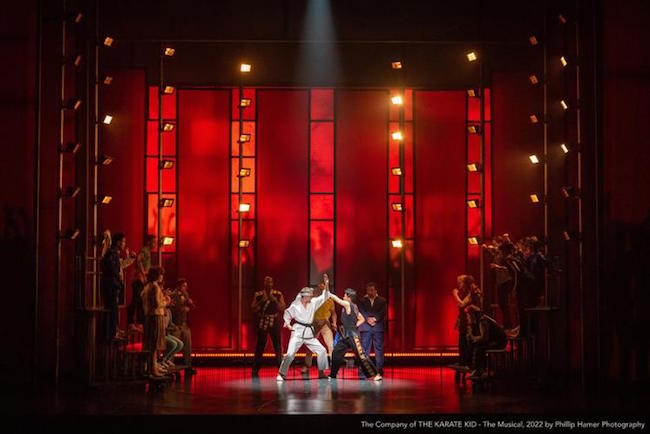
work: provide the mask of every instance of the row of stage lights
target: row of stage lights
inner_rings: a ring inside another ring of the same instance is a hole
[[[62,104],[61,111],[78,111],[84,103],[81,97],[72,97]],[[65,199],[75,199],[81,191],[80,186],[68,186],[58,192],[59,197]],[[71,142],[59,148],[60,154],[75,156],[82,146],[80,142]],[[81,67],[83,56],[80,52],[64,59],[65,63],[75,68]],[[80,228],[72,228],[59,235],[61,239],[75,240],[81,233]],[[98,166],[108,166],[114,161],[113,157],[105,154],[100,154],[94,164]],[[98,194],[94,199],[98,205],[106,205],[112,202],[112,196],[107,194]],[[80,24],[84,18],[83,12],[77,12],[72,16],[71,21],[75,24]],[[101,44],[106,47],[111,47],[115,41],[111,36],[106,36]],[[105,114],[102,123],[106,125],[110,125],[114,117],[110,114]],[[105,75],[102,80],[103,85],[110,85],[113,81],[113,77],[109,75]]]
[[[580,193],[574,186],[563,186],[561,190],[564,198],[567,199],[577,198]],[[536,204],[543,203],[546,199],[543,195],[536,193],[531,193],[528,198],[532,204]],[[537,73],[531,73],[528,78],[531,85],[538,85],[541,81]],[[543,116],[536,113],[531,113],[529,117],[531,124],[538,124]],[[570,107],[567,99],[560,99],[557,103],[564,112],[568,111]],[[569,64],[568,56],[562,55],[557,59],[562,68],[566,68]],[[468,163],[467,168],[469,172],[476,172],[481,170],[480,164],[476,163]],[[466,55],[468,62],[474,62],[478,60],[478,54],[474,51],[470,51]],[[532,35],[527,39],[531,47],[536,47],[540,43],[536,35]],[[477,134],[481,133],[479,125],[468,125],[468,131],[472,134]],[[467,206],[470,208],[476,208],[480,207],[479,201],[475,199],[467,200]],[[541,160],[537,154],[531,154],[528,158],[533,165],[539,164]],[[568,154],[570,150],[569,146],[565,143],[561,143],[558,147],[564,155]],[[482,241],[476,236],[470,236],[468,239],[469,244],[477,245]],[[557,18],[559,23],[563,25],[567,24],[567,18],[562,14],[558,14]],[[467,92],[469,97],[474,97],[478,96],[478,91],[470,88]],[[570,233],[566,229],[563,233],[564,240],[570,241],[571,237]],[[541,120],[546,123],[546,119]],[[546,80],[545,76],[542,80]]]

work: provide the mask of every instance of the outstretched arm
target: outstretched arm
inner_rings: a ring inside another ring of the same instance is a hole
[[[343,300],[334,294],[330,293],[330,297],[338,304],[345,308],[346,312],[349,313],[350,309],[350,303],[347,301]]]

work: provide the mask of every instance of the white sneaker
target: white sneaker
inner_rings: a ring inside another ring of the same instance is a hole
[[[276,378],[276,381],[279,382],[283,382],[285,381],[284,377],[280,374],[278,374]]]
[[[379,382],[377,381],[382,381],[383,379],[381,375],[377,374],[377,375],[373,377],[373,381]]]

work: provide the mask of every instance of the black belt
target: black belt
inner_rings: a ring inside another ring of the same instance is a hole
[[[303,323],[294,319],[294,322],[303,326],[306,328],[307,328],[311,329],[312,333],[312,337],[315,338],[316,336],[315,329],[314,331],[313,323]],[[303,330],[302,338],[304,339],[304,334],[305,330]]]

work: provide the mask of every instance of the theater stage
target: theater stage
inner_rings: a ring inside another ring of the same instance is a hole
[[[473,390],[470,381],[465,387],[454,384],[454,371],[445,367],[386,367],[383,383],[357,379],[357,368],[344,368],[340,379],[330,381],[318,379],[316,370],[312,369],[310,377],[301,377],[299,367],[291,368],[287,382],[278,384],[275,379],[277,369],[270,367],[261,368],[259,380],[251,378],[250,367],[237,367],[199,367],[196,376],[180,379],[158,391],[149,391],[144,384],[114,385],[89,389],[72,389],[63,385],[58,392],[43,390],[36,394],[27,390],[3,396],[3,409],[14,409],[16,414],[65,415],[258,415],[307,415],[382,414],[386,415],[459,413],[506,414],[587,414],[592,415],[623,414],[644,414],[643,406],[650,397],[647,391],[636,391],[633,399],[626,393],[609,392],[600,394],[585,393],[566,385],[553,387],[536,385],[533,380],[500,381],[488,390]],[[15,408],[21,394],[26,397],[25,404]]]

